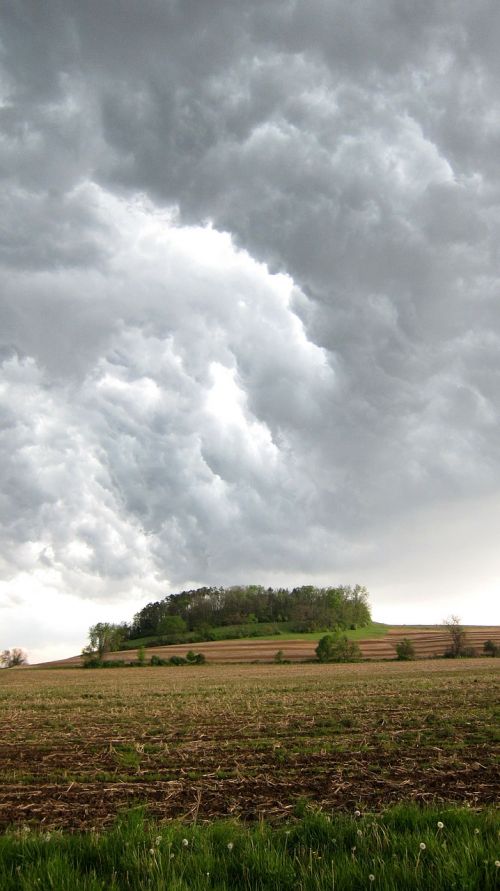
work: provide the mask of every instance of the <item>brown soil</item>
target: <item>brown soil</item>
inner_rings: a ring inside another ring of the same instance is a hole
[[[31,822],[45,826],[74,829],[108,824],[122,807],[143,801],[157,817],[209,818],[232,815],[248,819],[264,815],[276,819],[288,816],[301,796],[327,809],[377,810],[396,801],[459,802],[477,806],[497,802],[499,789],[495,757],[495,693],[499,677],[498,660],[473,660],[343,665],[211,665],[189,668],[116,669],[111,671],[9,671],[0,674],[0,826]]]
[[[316,641],[288,639],[278,636],[271,640],[233,640],[188,644],[148,647],[146,653],[148,659],[154,654],[167,659],[174,655],[184,656],[189,649],[203,653],[208,661],[219,663],[238,663],[271,662],[278,650],[282,650],[284,659],[295,661],[304,661],[315,658]],[[358,641],[363,658],[376,660],[395,659],[397,642],[404,638],[409,638],[414,645],[416,658],[430,658],[443,655],[450,645],[450,638],[448,633],[440,627],[424,629],[401,626],[391,627],[384,637],[366,639]],[[500,645],[500,626],[474,626],[467,629],[466,646],[473,647],[481,654],[484,642],[490,638]],[[109,654],[104,658],[129,661],[138,658],[135,650],[125,650]],[[79,665],[82,661],[80,656],[75,656],[68,659],[44,663],[42,667],[49,667]]]

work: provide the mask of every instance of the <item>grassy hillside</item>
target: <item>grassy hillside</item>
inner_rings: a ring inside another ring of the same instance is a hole
[[[135,650],[142,646],[147,647],[172,644],[195,643],[210,641],[235,640],[251,640],[257,638],[264,640],[272,640],[276,638],[278,643],[280,637],[289,640],[306,640],[317,641],[328,631],[327,629],[311,632],[297,632],[291,630],[292,623],[284,622],[280,623],[250,623],[217,627],[210,630],[210,636],[189,632],[177,635],[175,640],[167,641],[164,637],[157,635],[142,637],[126,641],[122,646],[121,650]],[[389,626],[383,623],[373,622],[365,626],[343,632],[352,640],[380,637],[387,633]]]

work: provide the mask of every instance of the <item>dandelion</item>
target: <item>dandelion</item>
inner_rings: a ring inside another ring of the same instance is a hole
[[[187,847],[189,844],[189,842],[187,838],[183,838],[182,841],[182,845],[183,847]]]
[[[361,812],[359,810],[355,810],[354,814],[356,818],[361,816]]]
[[[162,838],[161,836],[157,836],[155,840],[155,844],[157,847],[161,844]]]
[[[495,866],[496,868],[500,868],[500,860],[496,860],[495,862]]]
[[[426,844],[423,842],[422,841],[419,845],[420,850],[423,851],[426,849]]]
[[[154,848],[150,848],[149,851],[150,854],[153,855],[156,853]]]
[[[444,823],[438,820],[437,825],[438,830],[442,830],[444,827]]]
[[[232,851],[234,846],[233,842],[229,841],[231,842],[228,842],[227,847],[230,852]]]
[[[474,833],[475,835],[479,835],[480,831],[479,828],[475,828]]]
[[[368,878],[369,882],[374,882],[375,880],[375,876],[373,874],[369,874]]]
[[[362,831],[358,829],[357,831],[357,835],[358,837],[362,837],[363,836],[363,832]]]
[[[170,858],[171,860],[174,859],[175,855],[174,853],[170,853]]]

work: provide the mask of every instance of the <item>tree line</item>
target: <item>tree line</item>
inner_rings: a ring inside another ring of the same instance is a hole
[[[226,626],[256,623],[289,623],[289,630],[303,632],[334,628],[348,629],[370,624],[371,616],[366,587],[345,585],[321,588],[310,585],[290,589],[284,588],[274,589],[256,585],[227,587],[206,587],[169,594],[159,601],[148,604],[136,614],[126,633],[130,639],[154,635],[167,635],[184,631],[195,631]]]

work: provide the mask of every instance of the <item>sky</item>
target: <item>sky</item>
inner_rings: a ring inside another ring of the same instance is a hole
[[[500,54],[500,4],[495,0],[211,0],[5,0],[0,18],[0,648],[23,646],[32,661],[72,655],[82,647],[93,622],[129,620],[140,607],[173,591],[204,585],[366,584],[375,620],[391,622],[440,622],[453,612],[469,623],[500,623],[500,404]]]

